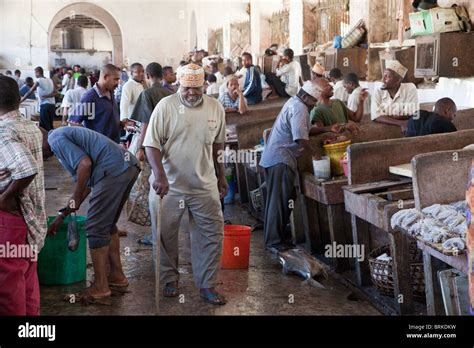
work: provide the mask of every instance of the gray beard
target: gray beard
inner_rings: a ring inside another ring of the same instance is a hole
[[[202,95],[196,102],[192,103],[189,102],[185,100],[186,99],[182,97],[181,93],[179,93],[180,102],[185,106],[188,107],[193,108],[198,106],[202,103],[203,99]]]

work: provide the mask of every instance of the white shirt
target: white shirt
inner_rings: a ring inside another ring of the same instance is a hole
[[[133,79],[129,79],[122,87],[122,92],[120,102],[120,119],[123,120],[131,117],[134,107],[137,101],[139,96],[144,89],[143,83],[138,82]]]
[[[285,85],[285,90],[287,94],[291,96],[295,96],[299,90],[300,86],[299,82],[301,77],[301,67],[299,63],[295,61],[293,61],[288,64],[276,69],[276,74],[281,80]]]
[[[206,94],[208,95],[219,94],[220,86],[220,85],[216,83],[213,83],[207,87]]]
[[[393,99],[391,98],[389,93],[387,90],[377,89],[374,93],[371,104],[371,119],[374,120],[381,116],[407,116],[412,115],[419,109],[417,87],[412,83],[402,83],[399,89]]]
[[[23,80],[15,75],[13,78],[14,78],[17,83],[19,88],[21,88],[24,84],[25,83],[24,80]]]
[[[220,84],[219,91],[219,98],[226,93],[227,93],[228,89],[227,90],[227,85],[228,81],[226,77],[221,85]]]
[[[337,99],[342,101],[345,103],[347,103],[349,98],[349,95],[346,90],[344,86],[343,80],[339,80],[341,81],[337,81],[334,85],[334,94],[332,98],[330,99]]]
[[[248,69],[245,66],[243,67],[234,74],[237,76],[242,76],[238,79],[239,83],[239,87],[242,89],[244,85],[247,72]]]
[[[353,91],[349,96],[347,104],[348,109],[354,112],[356,112],[358,108],[359,104],[359,96],[363,89],[361,86],[360,86],[353,90]],[[371,110],[370,95],[367,95],[367,97],[364,102],[364,114],[368,114]]]
[[[65,95],[67,91],[73,88],[72,86],[74,85],[75,81],[73,81],[72,77],[71,77],[67,74],[63,75],[62,84],[63,87],[60,94]]]
[[[169,192],[176,194],[207,196],[211,192],[217,189],[217,181],[212,153],[212,144],[224,143],[226,130],[224,109],[219,101],[203,94],[203,101],[199,106],[191,108],[185,106],[181,103],[179,93],[164,98],[158,103],[153,112],[148,126],[143,145],[147,147],[153,147],[162,151],[162,161],[169,183]]]
[[[218,71],[213,75],[215,75],[217,80],[216,82],[219,86],[220,85],[224,82],[224,77],[222,73]]]
[[[65,95],[62,102],[61,107],[64,108],[64,107],[73,108],[80,103],[80,101],[82,97],[87,91],[86,89],[80,86],[79,85],[78,87],[68,90]]]
[[[41,99],[42,96],[45,95],[51,94],[54,90],[54,85],[53,80],[49,78],[42,77],[37,80],[38,85],[37,89],[38,91],[38,95],[40,99],[40,103],[41,105],[46,104],[55,104],[55,99],[54,97],[50,97],[45,99]]]

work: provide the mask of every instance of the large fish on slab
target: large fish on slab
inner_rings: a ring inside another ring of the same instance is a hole
[[[328,277],[326,270],[322,264],[315,258],[303,249],[295,248],[287,250],[278,253],[278,258],[283,267],[282,271],[285,274],[295,274],[305,279],[304,283],[307,283],[312,286],[319,288],[326,288],[322,284],[315,280],[315,278],[322,278],[327,279]]]

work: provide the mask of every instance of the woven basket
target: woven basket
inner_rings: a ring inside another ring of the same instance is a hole
[[[375,259],[379,256],[385,253],[391,256],[390,247],[389,245],[376,249],[369,253],[369,264],[372,282],[379,292],[384,295],[394,296],[394,289],[393,270],[392,265],[393,261],[385,261]],[[416,242],[409,245],[409,252],[412,263],[410,265],[410,270],[413,288],[413,297],[419,300],[426,301],[425,293],[424,272],[421,251],[417,248]]]

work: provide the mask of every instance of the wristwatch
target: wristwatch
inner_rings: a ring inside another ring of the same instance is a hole
[[[62,217],[65,218],[68,216],[65,213],[65,211],[68,209],[65,207],[59,210],[57,215]]]

